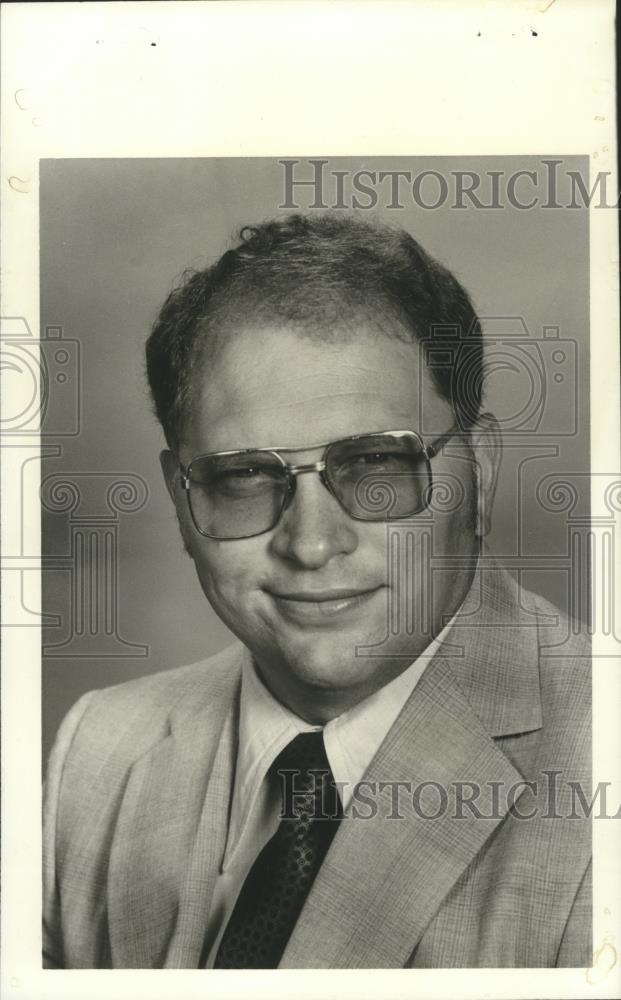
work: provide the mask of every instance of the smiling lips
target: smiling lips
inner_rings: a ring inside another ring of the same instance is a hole
[[[361,607],[369,601],[380,591],[381,587],[376,587],[369,590],[336,589],[312,592],[293,592],[285,594],[270,592],[273,600],[283,617],[295,623],[316,622],[323,619],[331,619]]]

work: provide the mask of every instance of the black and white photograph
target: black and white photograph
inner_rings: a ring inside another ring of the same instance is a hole
[[[22,657],[21,695],[38,732],[9,730],[3,757],[13,793],[26,740],[24,838],[35,864],[25,939],[36,976],[24,990],[8,965],[12,996],[74,996],[78,984],[91,995],[145,996],[332,995],[519,997],[615,995],[618,899],[613,889],[620,809],[616,717],[621,626],[614,600],[621,490],[618,454],[618,304],[613,295],[617,192],[615,163],[579,143],[471,144],[374,140],[371,126],[366,141],[298,143],[277,128],[265,146],[209,142],[192,151],[178,143],[41,146],[33,176],[14,173],[10,190],[25,200],[35,229],[22,250],[36,257],[36,290],[21,299],[10,290],[2,312],[3,423],[3,506],[12,516],[3,523],[5,673]],[[102,27],[86,33],[100,59],[109,40],[131,58],[138,46],[165,51],[166,35],[148,26],[151,7],[161,29],[172,22],[168,4],[128,4],[136,34],[121,39],[123,12],[88,3]],[[177,19],[232,32],[229,10],[286,9],[285,31],[294,34],[293,4],[181,4]],[[504,23],[499,4],[485,26],[534,45],[546,28],[541,16]],[[14,105],[34,120],[45,116],[26,87],[14,89]],[[300,5],[324,25],[353,5]],[[246,82],[275,72],[261,60],[243,67]],[[12,825],[7,850],[21,863]]]
[[[590,738],[588,265],[587,210],[562,208],[588,190],[584,159],[196,160],[43,160],[40,171],[42,316],[52,363],[67,372],[65,409],[49,407],[49,435],[76,429],[60,455],[42,456],[43,557],[52,561],[44,583],[43,714],[45,743],[69,708],[47,767],[44,961],[59,967],[181,968],[586,966],[591,954]],[[522,211],[539,189],[556,208]]]

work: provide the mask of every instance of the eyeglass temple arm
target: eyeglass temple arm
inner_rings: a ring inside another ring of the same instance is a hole
[[[456,425],[453,425],[445,434],[437,438],[428,445],[425,450],[428,458],[430,459],[436,456],[441,450],[461,429]]]

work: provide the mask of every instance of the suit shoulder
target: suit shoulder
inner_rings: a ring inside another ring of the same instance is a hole
[[[220,688],[227,688],[232,675],[236,676],[241,664],[243,648],[240,643],[234,643],[211,657],[188,665],[175,667],[97,690],[94,703],[101,709],[105,706],[111,710],[118,708],[124,710],[134,702],[154,708],[163,704],[169,711],[176,704],[190,696],[203,695],[208,698],[217,697]]]
[[[542,657],[576,661],[576,666],[586,667],[590,663],[591,653],[591,640],[587,626],[584,622],[570,616],[541,595],[530,592],[526,592],[538,618],[539,646]]]
[[[240,675],[243,649],[240,643],[235,643],[212,657],[186,666],[177,667],[90,692],[83,696],[81,710],[79,702],[68,714],[67,719],[73,716],[74,721],[71,751],[73,757],[108,758],[112,754],[135,760],[171,732],[173,720],[183,723],[202,711],[206,705],[229,700]]]

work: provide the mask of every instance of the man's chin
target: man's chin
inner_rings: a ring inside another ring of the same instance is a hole
[[[282,669],[300,689],[307,689],[310,698],[315,694],[328,697],[332,692],[337,698],[341,696],[361,700],[369,691],[382,686],[384,682],[378,670],[378,664],[373,662],[370,658],[356,655],[355,647],[339,650],[335,644],[320,644],[325,648],[300,649],[299,646],[286,652],[286,659],[282,662]]]

